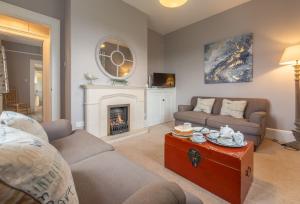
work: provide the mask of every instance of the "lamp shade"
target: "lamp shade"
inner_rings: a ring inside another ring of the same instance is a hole
[[[280,63],[282,65],[293,65],[300,64],[300,45],[293,45],[295,46],[291,46],[287,48],[286,48],[281,58]]]
[[[175,8],[183,5],[188,1],[186,0],[159,0],[160,3],[164,6],[170,8]]]

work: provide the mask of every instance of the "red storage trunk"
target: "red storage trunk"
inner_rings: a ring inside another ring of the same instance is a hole
[[[229,202],[233,204],[238,204],[243,203],[253,180],[253,156],[254,146],[252,142],[248,141],[248,146],[241,148],[228,148],[215,145],[209,142],[206,142],[202,144],[196,144],[187,139],[182,139],[171,135],[173,134],[165,134],[165,167],[175,172]]]

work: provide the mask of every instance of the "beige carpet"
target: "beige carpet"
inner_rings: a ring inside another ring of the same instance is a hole
[[[254,181],[246,199],[245,203],[250,204],[267,204],[300,204],[300,152],[297,152],[283,149],[281,146],[274,142],[266,139],[254,155]],[[207,204],[213,204],[228,203],[223,200],[180,176],[167,169],[164,168],[163,161],[163,155],[164,133],[168,132],[173,125],[170,123],[152,127],[148,133],[143,135],[133,137],[117,142],[113,143],[116,149],[131,160],[143,166],[147,169],[167,179],[168,180],[177,182],[184,190],[193,194],[203,200]]]

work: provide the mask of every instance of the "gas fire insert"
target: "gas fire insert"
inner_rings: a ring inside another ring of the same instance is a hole
[[[124,104],[120,105],[109,105],[108,108],[108,135],[114,135],[126,132],[128,132],[130,127],[130,105],[128,104]]]

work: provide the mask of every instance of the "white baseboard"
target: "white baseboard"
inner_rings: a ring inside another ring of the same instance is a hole
[[[277,129],[267,128],[266,131],[266,135],[265,137],[269,139],[275,140],[281,144],[287,143],[290,142],[295,141],[295,138],[292,131],[283,130]]]
[[[84,125],[85,125],[83,121],[79,121],[81,122],[76,122],[75,125],[76,128],[79,129],[84,129]]]
[[[149,129],[147,128],[145,128],[141,129],[135,130],[128,132],[113,136],[107,136],[101,137],[99,138],[106,142],[110,144],[114,144],[113,143],[128,139],[134,137],[139,136],[145,134],[149,132]]]

